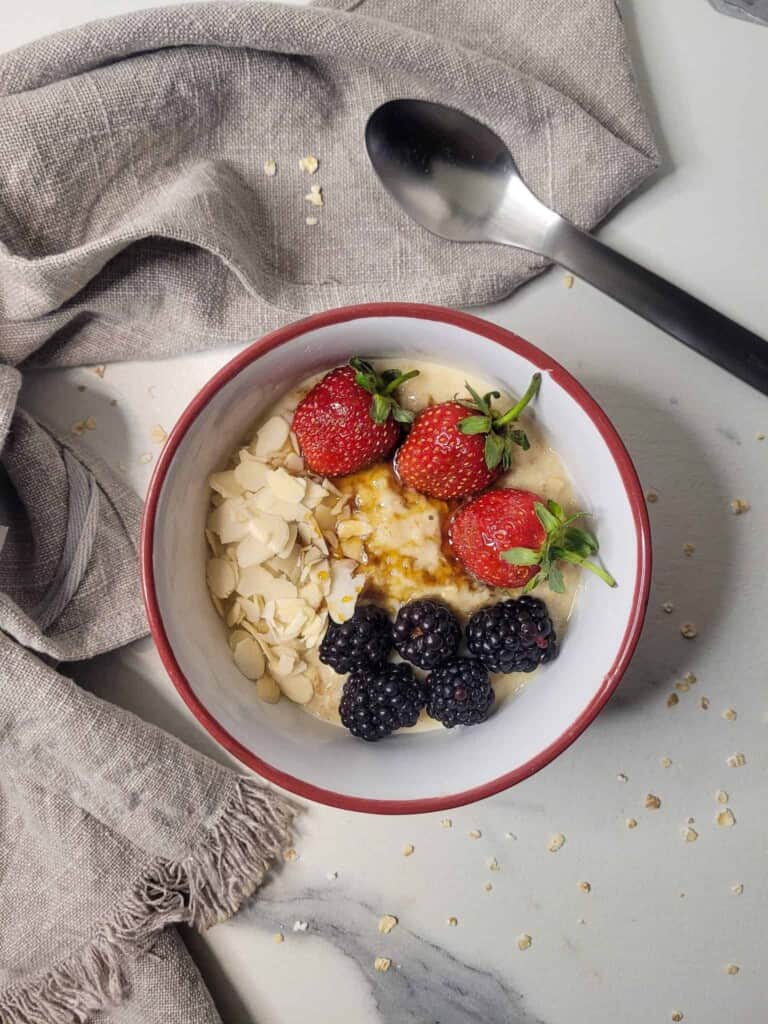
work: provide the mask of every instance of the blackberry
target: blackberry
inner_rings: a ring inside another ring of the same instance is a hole
[[[392,627],[388,615],[383,609],[371,604],[364,604],[357,606],[351,619],[341,624],[330,622],[320,647],[319,659],[340,674],[346,674],[356,667],[384,663],[392,646]]]
[[[487,670],[480,661],[473,658],[460,657],[442,664],[433,670],[427,678],[428,695],[427,712],[429,716],[440,721],[447,729],[458,725],[471,725],[481,723],[487,719],[494,701],[494,693]]]
[[[369,667],[358,667],[352,671],[344,685],[339,710],[342,723],[353,735],[367,741],[377,741],[387,736],[398,728],[414,726],[427,699],[424,685],[416,679],[411,668],[404,663],[389,663],[384,665]]]
[[[461,640],[461,631],[458,621],[451,611],[439,601],[430,599],[421,599],[410,602],[399,609],[395,620],[393,632],[395,646],[401,657],[421,668],[431,669],[456,654]]]
[[[467,625],[466,633],[469,652],[480,660],[491,673],[531,672],[541,664],[553,660],[559,651],[556,635],[546,605],[540,599],[526,595],[516,599],[509,599],[481,609],[472,615]]]

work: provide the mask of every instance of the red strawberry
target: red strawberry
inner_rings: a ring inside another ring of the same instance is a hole
[[[499,392],[491,392],[482,397],[467,384],[472,401],[456,400],[428,407],[420,413],[408,437],[396,454],[396,470],[401,481],[416,490],[441,499],[464,496],[476,493],[490,484],[511,465],[513,448],[516,444],[526,450],[530,447],[527,435],[512,426],[524,408],[538,392],[541,376],[535,374],[525,395],[514,407],[502,415],[491,408],[491,400],[499,397]]]
[[[379,375],[370,364],[360,359],[352,359],[348,365],[335,368],[323,377],[302,400],[295,411],[292,425],[308,468],[316,473],[328,476],[339,476],[359,470],[386,456],[400,439],[400,423],[410,423],[414,414],[401,408],[393,396],[396,388],[406,380],[416,375],[418,371],[402,374],[397,370],[388,370]]]
[[[571,525],[585,513],[567,516],[555,501],[547,501],[531,492],[505,488],[490,491],[472,500],[454,513],[449,525],[449,539],[453,549],[467,570],[480,580],[493,586],[509,588],[524,587],[527,592],[546,579],[551,590],[562,594],[564,587],[562,573],[555,563],[561,561],[580,565],[593,572],[611,586],[615,586],[615,580],[605,570],[586,559],[598,550],[597,541],[589,532]]]

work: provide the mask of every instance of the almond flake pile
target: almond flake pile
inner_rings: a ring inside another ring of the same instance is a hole
[[[282,695],[299,704],[309,703],[315,693],[308,661],[323,637],[329,618],[338,624],[351,618],[365,579],[355,559],[348,557],[339,535],[350,516],[348,501],[329,480],[307,476],[287,420],[276,415],[262,425],[251,444],[238,451],[233,468],[210,475],[211,506],[205,533],[211,553],[207,565],[207,582],[214,606],[230,630],[229,640],[235,664],[243,675],[257,683],[257,694],[267,702],[276,703]]]

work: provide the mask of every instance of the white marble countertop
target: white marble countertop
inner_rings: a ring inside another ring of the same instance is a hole
[[[579,742],[538,775],[505,794],[450,814],[405,818],[367,817],[311,805],[300,819],[297,862],[284,866],[235,920],[188,940],[228,1024],[387,1022],[515,1024],[652,1024],[682,1012],[690,1024],[752,1024],[768,1016],[764,909],[768,905],[766,807],[768,772],[768,631],[764,630],[768,440],[768,401],[581,283],[568,290],[555,270],[483,315],[530,338],[574,371],[613,417],[657,502],[650,506],[655,546],[655,575],[647,626],[636,657],[612,702]],[[767,336],[768,30],[716,14],[704,0],[622,0],[626,26],[642,90],[659,131],[666,165],[654,182],[613,217],[600,236]],[[167,362],[109,367],[102,380],[86,370],[40,374],[27,387],[25,401],[65,426],[92,414],[98,427],[83,438],[143,492],[152,469],[139,456],[154,451],[149,431],[157,422],[168,429],[194,392],[232,353],[220,352]],[[224,761],[226,756],[185,711],[148,640],[82,670],[84,683]],[[44,32],[135,6],[130,0],[29,0],[0,10],[0,46],[10,47]],[[725,790],[737,824],[729,830],[716,826],[718,790]],[[376,921],[388,912],[401,922],[389,936],[379,935]],[[751,501],[751,512],[736,517],[728,508],[736,496]],[[699,636],[690,642],[679,635],[681,621],[695,621]],[[568,838],[559,853],[547,852],[548,839],[559,831]],[[373,971],[377,954],[393,958],[388,974]],[[691,671],[699,680],[687,690],[674,687]],[[728,756],[743,751],[747,764],[729,768]],[[659,810],[643,806],[648,793],[661,797]],[[521,932],[533,936],[530,950],[516,946]],[[297,918],[310,922],[306,934],[292,933]],[[414,843],[413,857],[400,854],[405,842]],[[287,939],[278,946],[271,936],[281,928]],[[685,842],[689,826],[699,838]]]

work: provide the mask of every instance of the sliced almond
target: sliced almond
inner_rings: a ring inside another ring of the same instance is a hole
[[[213,532],[217,533],[222,543],[227,544],[239,541],[249,534],[249,515],[245,501],[242,496],[225,499],[210,515],[207,525]]]
[[[237,479],[235,472],[231,470],[212,474],[208,481],[211,488],[225,498],[232,497],[236,497],[242,494],[244,488]]]
[[[242,628],[239,628],[234,630],[229,636],[228,641],[231,649],[233,650],[242,640],[246,640],[250,638],[248,631]]]
[[[352,617],[358,597],[365,583],[365,578],[363,574],[355,575],[356,565],[352,560],[341,559],[333,562],[331,566],[331,585],[326,601],[330,615],[334,622],[341,623],[345,622]]]
[[[288,438],[290,430],[288,422],[282,416],[274,416],[268,420],[259,428],[253,448],[253,453],[260,457],[270,457],[278,453],[284,446]]]
[[[352,538],[363,538],[369,536],[373,530],[369,523],[353,518],[349,518],[337,524],[336,532],[340,540],[343,541]]]
[[[235,588],[236,582],[236,572],[230,561],[222,558],[212,558],[207,563],[206,572],[208,585],[213,595],[221,599],[227,598]]]
[[[276,681],[270,676],[265,674],[257,681],[256,688],[257,696],[262,700],[268,703],[273,704],[278,703],[281,697],[281,691]]]
[[[239,565],[242,569],[261,565],[273,556],[274,552],[268,544],[255,536],[251,535],[239,542],[236,549],[236,558]],[[249,596],[257,591],[247,588],[240,589],[240,593]]]
[[[244,629],[248,628],[247,622],[256,625],[262,620],[262,608],[260,598],[254,592],[254,596],[250,598],[243,596],[238,599],[245,618],[240,624]],[[249,573],[254,570],[248,570]]]
[[[307,488],[306,479],[299,477],[291,476],[282,466],[269,473],[267,481],[269,487],[278,499],[290,503],[298,503],[302,501],[306,493]]]
[[[239,624],[239,623],[244,616],[244,612],[240,603],[236,598],[227,612],[225,619],[227,625],[231,628]]]
[[[298,537],[298,525],[294,522],[288,523],[288,538],[278,554],[278,558],[288,558],[294,550]]]
[[[265,672],[265,659],[260,646],[254,639],[240,640],[236,646],[233,653],[235,664],[243,675],[252,680],[258,680]]]
[[[265,512],[283,520],[285,523],[294,522],[300,523],[306,520],[309,514],[304,505],[299,502],[286,502],[276,497],[271,488],[266,487],[256,493],[249,499],[248,504],[252,510]]]
[[[302,704],[306,704],[312,699],[314,692],[311,680],[307,675],[301,674],[296,674],[283,677],[279,680],[279,685],[282,692],[286,697],[295,703]]]
[[[243,491],[256,492],[266,487],[270,469],[265,463],[250,459],[243,459],[233,472],[235,479]]]
[[[323,594],[320,588],[316,583],[308,582],[299,588],[299,596],[312,608],[317,611],[321,606],[323,599]]]
[[[364,551],[362,539],[354,537],[341,542],[341,549],[342,553],[345,557],[353,560],[359,563],[364,560]]]
[[[294,474],[302,474],[305,470],[305,466],[304,459],[298,454],[292,451],[286,456],[283,464],[288,471]]]
[[[265,589],[274,582],[274,577],[265,569],[259,565],[251,565],[241,570],[239,579],[237,585],[237,592],[242,596],[248,598],[265,594]]]
[[[313,509],[328,497],[328,492],[324,486],[316,481],[310,480],[307,485],[306,492],[303,501],[306,506]]]

